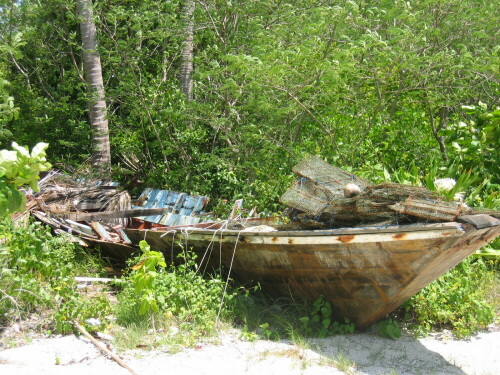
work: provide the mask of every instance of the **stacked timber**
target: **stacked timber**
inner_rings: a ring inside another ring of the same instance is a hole
[[[293,171],[298,175],[297,179],[279,200],[290,208],[289,215],[293,221],[300,222],[304,227],[313,228],[330,228],[396,224],[418,222],[439,222],[456,221],[458,217],[472,214],[473,210],[466,205],[460,202],[449,201],[424,187],[391,183],[371,184],[365,179],[348,173],[336,167],[332,166],[315,156],[309,156],[294,167]]]

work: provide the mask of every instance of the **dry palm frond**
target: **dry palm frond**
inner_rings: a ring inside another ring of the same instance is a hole
[[[109,200],[105,207],[106,207],[105,211],[122,211],[131,209],[132,205],[131,204],[131,197],[127,191],[122,191],[113,195]],[[109,223],[116,225],[127,226],[129,219],[127,218],[120,218],[118,219],[110,220]]]
[[[61,173],[57,171],[50,171],[39,183],[40,190],[35,196],[46,204],[48,209],[54,208],[54,213],[60,213],[66,211],[79,211],[88,209],[102,211],[116,211],[131,209],[131,199],[129,193],[117,187],[107,186],[102,186],[101,181],[79,178],[75,178]],[[113,221],[113,224],[122,225],[127,223],[122,222],[124,219]]]

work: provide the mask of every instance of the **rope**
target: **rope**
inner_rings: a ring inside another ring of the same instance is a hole
[[[233,264],[237,246],[239,242],[240,235],[243,230],[239,230],[235,243],[231,260],[229,269],[228,274],[224,288],[223,294],[221,300],[218,313],[217,312],[216,323],[214,324],[218,325],[219,321],[219,319],[222,309],[226,294],[232,269]]]
[[[167,231],[159,237],[162,238],[168,234],[172,233],[171,248],[171,262],[174,263],[174,246],[175,234],[178,232],[175,230],[171,230]]]

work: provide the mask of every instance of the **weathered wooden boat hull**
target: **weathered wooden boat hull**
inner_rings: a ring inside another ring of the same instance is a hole
[[[145,239],[155,250],[162,250],[171,262],[183,248],[192,249],[197,253],[202,266],[218,267],[222,265],[231,272],[231,276],[243,282],[259,282],[264,290],[276,296],[294,296],[313,301],[322,295],[333,304],[336,318],[348,317],[360,329],[366,328],[392,311],[410,297],[475,251],[500,234],[499,221],[482,229],[467,223],[455,223],[396,226],[384,228],[347,229],[310,231],[284,231],[264,233],[227,230],[154,228],[150,230],[127,229],[126,232],[133,244]]]

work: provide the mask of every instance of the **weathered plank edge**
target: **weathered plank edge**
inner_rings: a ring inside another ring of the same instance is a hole
[[[90,213],[70,213],[58,215],[63,218],[75,221],[95,221],[104,219],[127,218],[141,216],[157,215],[165,213],[170,212],[171,208],[169,207],[163,207],[161,208],[139,209],[119,211],[110,211]]]

